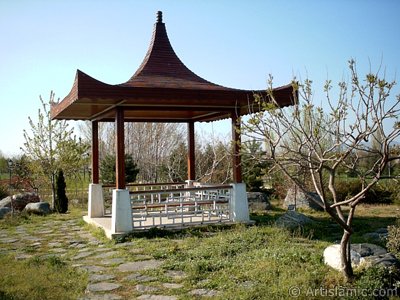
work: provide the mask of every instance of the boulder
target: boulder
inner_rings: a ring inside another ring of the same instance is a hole
[[[9,197],[3,198],[0,202],[0,208],[6,207],[11,208],[11,196],[7,196]]]
[[[336,244],[334,245],[329,246],[324,250],[323,255],[324,259],[324,263],[337,270],[342,270],[341,265],[340,248],[340,244]],[[351,263],[353,268],[359,266],[364,259],[362,258],[360,254],[352,250],[350,251],[351,255]]]
[[[316,222],[301,213],[294,211],[287,211],[286,213],[277,219],[275,224],[280,227],[282,227],[292,229],[304,226],[304,225],[313,223]]]
[[[319,202],[322,206],[322,201],[317,193],[310,192],[306,193],[305,193],[298,188],[294,187],[288,189],[288,191],[283,203],[284,207],[288,208],[290,206],[294,206],[297,208],[301,208],[317,210],[323,210],[321,206],[316,203],[315,201]]]
[[[267,210],[271,208],[271,205],[268,200],[267,194],[260,192],[248,192],[247,194],[249,209],[251,211],[263,211]]]
[[[398,268],[400,264],[396,257],[390,253],[389,253],[383,248],[377,245],[368,243],[362,243],[360,244],[351,244],[351,256],[352,266],[355,267],[363,265],[364,266],[373,266],[394,267]],[[338,270],[341,270],[340,263],[340,244],[336,244],[328,247],[324,250],[324,263]]]
[[[21,194],[17,194],[12,196],[12,205],[13,209],[18,211],[22,211],[28,203],[40,202],[40,200],[39,196],[35,193],[25,193]]]
[[[0,219],[4,218],[5,215],[9,213],[11,213],[11,208],[7,207],[0,207]]]
[[[36,202],[34,203],[29,203],[26,205],[24,210],[28,213],[38,214],[41,215],[45,215],[51,213],[50,204],[46,202]]]
[[[388,229],[386,228],[379,228],[379,229],[373,232],[363,234],[363,238],[364,238],[372,242],[379,242],[386,241],[387,239],[388,233]]]

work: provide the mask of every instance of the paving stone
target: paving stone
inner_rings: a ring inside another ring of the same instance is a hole
[[[121,286],[120,284],[105,282],[98,282],[100,283],[89,284],[87,287],[87,291],[92,292],[96,292],[111,291],[117,289]]]
[[[151,292],[155,292],[159,290],[159,288],[151,286],[141,285],[143,284],[139,284],[137,285],[136,286],[136,290],[140,293]]]
[[[140,271],[144,270],[155,269],[162,265],[163,261],[159,260],[145,260],[147,261],[142,261],[130,262],[123,264],[122,264],[118,267],[118,271],[123,272],[133,272]]]
[[[23,260],[31,258],[33,255],[27,254],[23,254],[25,253],[21,254],[15,256],[15,260]]]
[[[29,245],[31,247],[39,247],[43,244],[40,242],[36,242]]]
[[[124,261],[125,263],[125,259],[121,258],[112,258],[110,259],[103,260],[99,263],[101,264],[104,265],[115,265],[119,264],[118,265],[123,263]]]
[[[25,236],[21,238],[24,240],[25,240],[33,242],[39,242],[44,240],[44,239],[32,236]]]
[[[175,300],[178,298],[174,296],[154,295],[151,295],[145,294],[136,298],[136,299],[143,300]]]
[[[163,286],[168,289],[178,289],[183,287],[183,284],[173,283],[163,283]]]
[[[10,243],[14,243],[19,241],[19,239],[11,238],[2,238],[1,240],[0,238],[0,243],[8,244]]]
[[[122,297],[116,294],[90,294],[92,295],[88,295],[82,298],[79,298],[79,300],[115,300],[122,299]]]
[[[115,245],[114,244],[114,248],[129,248],[135,245],[135,244],[132,240],[131,242],[119,243]]]
[[[157,278],[149,276],[138,274],[140,273],[133,273],[123,278],[124,281],[135,281],[133,280],[140,282],[144,282],[155,281]]]
[[[90,273],[95,273],[100,272],[106,270],[106,268],[101,266],[93,266],[95,265],[91,266],[83,265],[84,266],[79,266],[79,268],[83,269]]]
[[[187,276],[185,272],[178,270],[169,270],[164,274],[176,280],[179,280],[185,278]]]
[[[54,248],[61,247],[62,245],[62,243],[58,242],[49,242],[48,245],[49,247]]]
[[[51,249],[48,250],[55,253],[63,253],[67,251],[66,249],[60,248],[53,248]]]
[[[219,292],[214,290],[204,289],[197,289],[193,290],[189,293],[192,295],[207,297],[212,297],[217,296]]]
[[[119,252],[117,251],[108,251],[110,252],[101,253],[93,257],[95,259],[99,259],[106,258],[119,254]]]
[[[53,233],[53,230],[43,230],[39,231],[36,231],[37,234],[46,234]]]
[[[79,253],[71,258],[74,260],[76,260],[88,257],[88,256],[92,255],[92,252],[83,252]]]
[[[89,277],[89,282],[93,283],[96,282],[103,281],[113,279],[116,277],[114,275],[106,274],[91,274]]]
[[[135,256],[135,259],[144,261],[145,260],[149,260],[153,258],[153,257],[149,255],[139,254]]]

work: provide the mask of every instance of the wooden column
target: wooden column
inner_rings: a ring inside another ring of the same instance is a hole
[[[231,112],[232,130],[233,152],[233,179],[234,183],[242,183],[242,176],[241,163],[240,150],[241,144],[240,146],[241,141],[240,130],[240,118],[239,118],[237,113],[233,112],[232,114]]]
[[[188,153],[187,158],[188,162],[188,180],[195,180],[195,139],[194,126],[194,122],[188,122],[187,130],[188,132]]]
[[[125,153],[124,138],[124,111],[121,107],[117,107],[115,120],[116,124],[115,128],[116,132],[115,136],[116,136],[115,144],[116,148],[116,189],[126,189],[125,176],[125,164],[124,157]]]
[[[98,184],[99,182],[99,149],[98,128],[98,121],[92,121],[92,157],[91,155],[92,161],[91,160],[92,170],[92,183],[94,184]]]

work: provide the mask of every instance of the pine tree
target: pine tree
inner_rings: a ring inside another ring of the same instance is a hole
[[[68,210],[68,199],[66,195],[66,185],[64,175],[62,170],[61,169],[58,171],[57,182],[56,180],[56,185],[57,191],[56,189],[55,210],[59,213],[66,213]]]

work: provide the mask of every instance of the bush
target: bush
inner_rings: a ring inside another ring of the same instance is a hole
[[[387,245],[386,245],[388,250],[392,253],[399,258],[400,258],[400,227],[397,223],[397,225],[388,226],[388,230]]]
[[[0,184],[0,200],[8,196],[9,196],[9,194],[6,187],[5,186]]]
[[[363,198],[362,203],[371,204],[389,204],[393,202],[394,190],[393,190],[384,184],[377,183],[366,193],[364,200]],[[342,201],[348,198],[357,194],[362,188],[362,184],[360,180],[356,179],[352,179],[338,179],[336,182],[336,188],[338,199],[338,201]],[[331,193],[327,190],[328,200],[332,201],[332,197]]]
[[[399,271],[394,268],[388,268],[380,266],[376,266],[365,269],[358,280],[356,284],[357,290],[363,291],[368,295],[374,295],[373,293],[379,292],[379,294],[369,299],[391,299],[391,296],[396,296],[400,292],[398,287],[400,282],[400,276]],[[361,297],[356,297],[356,299],[365,299],[365,295],[359,296]]]
[[[56,187],[57,191],[56,192],[56,197],[54,205],[55,210],[59,213],[66,213],[68,210],[68,199],[66,195],[66,185],[64,175],[62,170],[59,170],[56,183]]]

